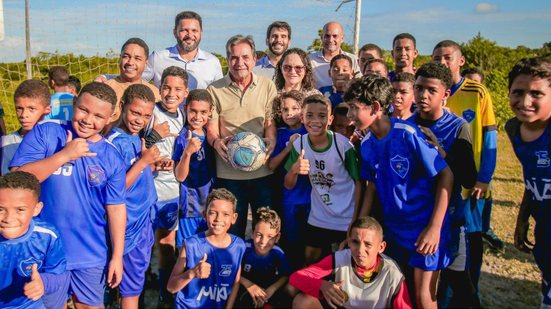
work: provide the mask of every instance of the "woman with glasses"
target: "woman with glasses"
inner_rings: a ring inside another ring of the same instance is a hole
[[[292,90],[300,91],[305,97],[314,94],[321,94],[315,87],[311,64],[306,52],[298,48],[293,48],[286,50],[276,67],[276,78],[275,82],[278,92],[286,92]]]

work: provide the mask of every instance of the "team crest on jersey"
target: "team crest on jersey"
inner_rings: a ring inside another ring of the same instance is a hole
[[[390,160],[390,164],[392,169],[396,174],[402,178],[405,178],[409,170],[409,162],[407,158],[402,157],[398,155],[396,155]]]
[[[551,162],[551,160],[549,156],[548,151],[539,151],[535,152],[535,154],[537,157],[537,167],[540,168],[545,168],[550,166]]]
[[[463,111],[462,115],[465,120],[469,123],[471,123],[473,119],[474,119],[476,115],[475,111],[474,111],[470,109]]]
[[[105,180],[105,172],[100,166],[94,165],[91,166],[87,166],[86,170],[87,178],[88,182],[90,186],[95,187],[101,185]]]
[[[221,265],[221,269],[219,273],[220,276],[230,276],[232,272],[232,265],[230,264],[224,264],[226,265]]]
[[[32,272],[32,268],[33,264],[37,263],[37,269],[40,269],[42,265],[42,261],[36,259],[32,257],[30,257],[26,259],[19,262],[19,266],[17,270],[18,274],[23,277],[30,277]]]
[[[251,268],[251,264],[244,264],[244,266],[243,270],[246,272],[250,272]]]

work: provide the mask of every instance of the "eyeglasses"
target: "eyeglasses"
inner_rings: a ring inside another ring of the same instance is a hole
[[[283,71],[287,73],[291,72],[294,68],[294,71],[298,74],[300,74],[304,71],[305,67],[306,66],[299,66],[283,65],[282,68]]]

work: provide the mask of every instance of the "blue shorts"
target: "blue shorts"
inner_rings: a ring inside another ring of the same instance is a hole
[[[45,307],[48,308],[62,308],[67,301],[67,293],[69,289],[70,279],[70,272],[66,271],[59,277],[61,278],[59,282],[61,285],[57,287],[56,291],[44,295],[42,299]]]
[[[79,302],[91,306],[99,307],[103,306],[104,291],[106,286],[106,278],[107,273],[105,267],[92,267],[90,268],[70,270],[70,277],[69,294],[73,294]]]
[[[176,244],[177,248],[181,247],[183,243],[183,240],[200,232],[208,230],[207,223],[203,217],[179,217],[178,230],[176,234]]]
[[[391,240],[384,239],[387,241],[387,248],[384,253],[392,258],[400,265],[407,265],[413,268],[418,268],[427,271],[437,271],[446,268],[452,262],[448,252],[448,244],[440,243],[438,248],[434,254],[425,256],[419,253],[414,249],[408,249]]]
[[[135,247],[127,253],[123,255],[123,275],[122,280],[119,286],[119,290],[122,297],[128,297],[139,296],[143,290],[145,282],[145,274],[150,263],[151,253],[155,238],[154,239],[154,234],[150,224],[146,224],[139,235],[139,239]]]
[[[295,205],[289,204],[291,205],[283,205],[282,232],[283,238],[289,243],[303,242],[305,238],[305,234],[306,226],[311,206],[310,204],[301,204]]]
[[[153,229],[162,229],[171,231],[177,229],[178,225],[179,197],[173,199],[164,201],[157,201],[153,208],[153,216],[152,214],[153,222]]]
[[[464,200],[463,200],[465,212],[465,222],[466,232],[468,233],[481,232],[483,223],[482,220],[482,215],[486,199],[477,199],[471,196]]]

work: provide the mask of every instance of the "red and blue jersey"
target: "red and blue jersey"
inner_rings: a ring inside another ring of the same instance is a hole
[[[98,154],[96,156],[84,157],[68,162],[59,168],[45,180],[41,184],[42,193],[39,199],[45,204],[39,217],[49,223],[53,224],[60,233],[64,246],[67,250],[67,270],[95,267],[104,267],[107,263],[107,230],[106,207],[116,207],[110,205],[124,204],[118,207],[124,207],[126,190],[125,183],[125,165],[121,156],[115,147],[103,138],[97,142],[88,142],[90,152]],[[71,130],[75,139],[77,135],[73,130],[70,123],[49,121],[36,125],[25,137],[20,145],[10,166],[15,167],[42,160],[62,150],[66,143],[67,131]]]

